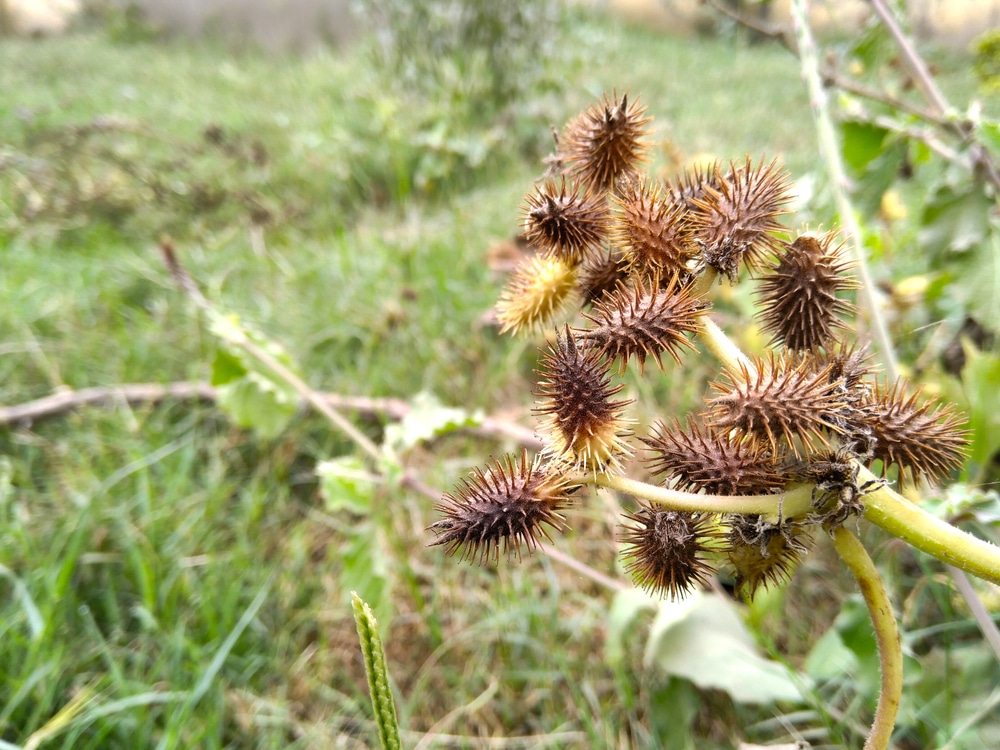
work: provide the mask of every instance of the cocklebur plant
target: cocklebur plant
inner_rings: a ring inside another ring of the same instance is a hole
[[[867,747],[885,747],[891,734],[902,684],[899,639],[887,594],[866,551],[844,521],[863,516],[923,551],[993,582],[1000,582],[1000,549],[927,514],[891,487],[919,489],[925,481],[944,481],[963,464],[968,434],[955,407],[925,398],[902,381],[880,379],[867,345],[850,339],[853,306],[845,296],[858,286],[837,231],[790,233],[780,221],[791,199],[791,178],[777,161],[745,159],[695,168],[662,182],[643,173],[651,119],[637,97],[612,92],[576,117],[559,133],[548,170],[527,196],[522,207],[523,233],[532,252],[512,274],[497,303],[497,320],[503,333],[532,334],[554,328],[540,359],[535,409],[544,446],[538,455],[493,459],[437,504],[441,517],[430,528],[448,553],[485,564],[533,552],[550,535],[567,529],[570,508],[585,499],[584,487],[609,488],[634,497],[618,532],[625,568],[638,586],[661,596],[680,597],[701,585],[721,566],[731,571],[743,596],[788,580],[820,531],[827,534],[860,584],[875,625],[883,668],[882,693]],[[644,377],[679,366],[697,339],[719,359],[722,368],[699,415],[664,415],[643,432],[630,415],[620,376],[631,365]],[[712,320],[712,293],[720,284],[754,283],[758,322],[770,339],[767,350],[747,356]],[[639,481],[625,475],[643,463],[654,481]]]

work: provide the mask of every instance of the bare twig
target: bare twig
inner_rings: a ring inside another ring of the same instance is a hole
[[[766,38],[775,40],[794,54],[798,54],[794,37],[787,28],[780,24],[767,23],[758,19],[749,16],[739,11],[730,5],[718,0],[700,0],[705,4],[709,5],[716,11],[734,21],[739,25]]]
[[[87,407],[105,407],[123,404],[133,406],[145,404],[157,404],[167,400],[189,401],[194,400],[213,402],[217,399],[217,390],[208,383],[194,381],[124,384],[75,390],[64,389],[35,400],[10,406],[0,406],[0,427],[15,425],[29,425],[42,420],[58,417],[75,410]],[[318,398],[334,409],[395,420],[402,420],[411,410],[411,405],[403,399],[358,397],[326,392],[315,392]],[[499,417],[486,416],[476,427],[462,428],[462,431],[484,437],[509,439],[526,448],[536,450],[541,447],[541,442],[529,428]]]

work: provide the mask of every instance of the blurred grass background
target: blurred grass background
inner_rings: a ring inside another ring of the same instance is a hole
[[[209,378],[216,344],[164,268],[157,247],[169,239],[208,297],[284,344],[314,388],[345,394],[409,398],[426,391],[449,405],[502,413],[530,426],[535,344],[501,339],[485,319],[500,285],[489,251],[518,233],[519,205],[552,145],[549,131],[608,90],[639,94],[655,118],[653,171],[664,176],[699,158],[776,157],[785,163],[804,196],[796,220],[825,221],[815,136],[796,60],[776,45],[754,44],[732,31],[678,38],[593,12],[524,3],[520,38],[467,48],[447,38],[429,61],[408,50],[404,33],[390,45],[364,33],[350,45],[296,54],[205,38],[167,37],[128,13],[106,10],[63,37],[0,41],[0,404],[16,404],[66,388]],[[353,449],[317,417],[301,413],[278,438],[266,441],[232,425],[211,404],[170,403],[88,410],[0,430],[0,746],[25,747],[76,699],[82,707],[44,746],[83,748],[372,748],[375,738],[342,570],[352,516],[327,509],[312,470],[317,462]],[[748,706],[643,668],[639,633],[620,664],[602,659],[611,592],[539,555],[494,569],[458,565],[427,546],[432,501],[397,486],[378,493],[381,540],[394,584],[386,645],[409,744],[433,727],[439,747],[733,747],[739,738],[766,739],[800,725],[819,746],[855,743],[866,721],[864,691],[847,678],[799,706]],[[925,699],[948,703],[914,731],[913,747],[962,725],[996,671],[946,582],[928,563],[897,551],[887,564],[906,588],[912,629],[948,622],[933,638],[934,667],[923,667]],[[823,541],[788,588],[761,598],[747,616],[760,647],[798,667],[853,592]],[[413,451],[405,460],[432,487],[449,488],[471,466],[512,446],[483,438],[451,436]],[[616,501],[597,496],[573,514],[574,533],[557,542],[563,550],[621,582],[611,530]],[[696,407],[710,370],[696,365],[651,384],[630,380],[643,421]],[[963,54],[931,50],[944,86],[959,98],[976,93]],[[409,30],[415,45],[435,29],[417,24]],[[385,424],[369,418],[361,426],[377,440]],[[749,296],[729,299],[733,313],[749,311]],[[906,275],[921,273],[919,261],[900,257]],[[887,260],[876,269],[884,281],[894,273]]]

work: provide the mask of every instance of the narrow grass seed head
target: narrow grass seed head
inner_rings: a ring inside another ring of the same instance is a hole
[[[631,401],[612,399],[624,386],[612,384],[607,361],[599,351],[579,347],[568,327],[557,335],[554,342],[542,360],[535,412],[545,417],[540,431],[546,444],[544,452],[554,460],[567,465],[576,471],[613,472],[621,470],[621,461],[632,452],[625,439],[629,433],[625,429],[630,422],[624,415],[624,409]]]
[[[650,437],[641,439],[652,452],[646,463],[654,475],[665,475],[668,481],[673,480],[676,489],[688,492],[701,492],[714,495],[749,495],[768,494],[783,488],[787,480],[786,475],[776,463],[770,448],[760,441],[743,438],[730,431],[714,432],[698,424],[689,415],[686,430],[675,417],[669,425],[661,421],[654,423]]]
[[[680,598],[698,586],[705,584],[714,571],[709,561],[704,558],[719,537],[711,517],[650,507],[642,505],[636,511],[625,513],[632,524],[623,527],[620,538],[625,546],[622,553],[626,569],[637,586],[663,597]]]
[[[438,536],[431,546],[444,545],[448,555],[458,555],[461,560],[476,560],[481,564],[498,561],[501,551],[509,558],[516,554],[520,561],[523,547],[531,553],[543,539],[550,539],[546,526],[560,532],[568,529],[561,511],[572,503],[572,494],[579,487],[543,465],[539,456],[529,461],[523,450],[519,460],[508,454],[501,460],[494,460],[484,468],[475,468],[469,480],[463,480],[453,493],[445,494],[436,508],[444,517],[428,528]]]
[[[558,186],[552,181],[547,181],[526,196],[522,209],[524,213],[524,234],[529,244],[544,256],[554,256],[571,266],[579,265],[592,253],[598,251],[607,234],[610,216],[607,199],[603,193],[580,189],[563,179]]]
[[[811,351],[828,345],[833,341],[836,329],[847,328],[841,316],[853,314],[854,306],[837,296],[838,292],[858,288],[857,282],[843,274],[855,265],[842,257],[843,244],[833,245],[836,235],[829,233],[819,238],[809,235],[801,235],[792,243],[782,243],[783,249],[760,283],[758,290],[762,310],[758,317],[762,320],[764,330],[772,334],[772,341],[781,343],[788,349],[799,351]]]
[[[654,181],[644,178],[632,181],[620,181],[620,193],[615,200],[617,210],[613,216],[610,234],[612,242],[623,250],[624,260],[631,274],[647,278],[686,278],[699,252],[686,208],[682,205],[668,201],[662,188]]]
[[[724,177],[717,168],[713,181],[704,183],[701,197],[692,199],[692,222],[704,262],[727,276],[732,283],[738,282],[740,264],[746,265],[752,271],[759,268],[767,254],[778,248],[779,240],[771,233],[783,229],[777,218],[786,212],[783,207],[790,199],[788,174],[773,161],[766,166],[762,161],[755,169],[748,157],[743,166],[733,164],[730,173]]]
[[[612,94],[575,117],[566,127],[560,139],[559,157],[573,179],[596,191],[612,190],[620,177],[634,172],[639,164],[648,160],[649,145],[644,139],[650,132],[646,127],[652,119],[645,116],[646,108],[627,95]]]
[[[501,333],[511,332],[516,334],[550,325],[569,307],[575,298],[577,277],[574,269],[558,258],[552,257],[531,256],[520,263],[509,279],[496,304],[497,319],[501,327]]]
[[[826,449],[830,448],[825,431],[844,433],[843,415],[849,404],[837,382],[831,382],[828,367],[817,371],[808,359],[802,360],[787,356],[777,357],[772,355],[765,359],[753,358],[750,365],[741,363],[738,371],[726,370],[728,382],[713,382],[711,386],[721,394],[708,401],[709,411],[706,418],[708,425],[719,430],[737,429],[743,434],[766,440],[772,453],[779,454],[782,440],[797,457],[810,448],[810,440],[815,440]]]
[[[635,358],[642,373],[647,358],[651,357],[662,372],[663,366],[661,355],[665,351],[680,365],[679,351],[685,349],[696,350],[685,336],[697,330],[699,318],[707,308],[705,302],[674,282],[663,288],[656,278],[648,289],[641,279],[636,279],[631,288],[621,286],[583,316],[594,325],[587,329],[576,329],[581,346],[597,350],[610,359],[619,361],[623,371],[631,358]]]
[[[868,422],[875,442],[873,456],[883,461],[883,473],[894,463],[902,470],[908,470],[916,481],[925,476],[931,479],[942,479],[962,466],[969,444],[969,431],[964,428],[965,421],[952,404],[942,404],[931,401],[921,403],[919,391],[907,399],[904,381],[897,381],[890,389],[880,383],[869,401]]]
[[[726,555],[734,571],[736,592],[746,594],[751,600],[759,588],[779,585],[788,580],[809,549],[811,542],[807,526],[786,523],[779,526],[754,515],[733,515],[728,517],[730,525]]]

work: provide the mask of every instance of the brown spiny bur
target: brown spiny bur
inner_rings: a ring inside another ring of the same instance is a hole
[[[730,525],[726,555],[734,570],[736,592],[745,592],[750,600],[761,586],[768,587],[786,582],[808,551],[811,540],[807,526],[786,522],[779,525],[766,521],[762,517],[754,515],[733,515],[728,517]]]
[[[539,456],[530,461],[523,450],[518,461],[508,453],[501,462],[495,459],[483,469],[478,467],[451,493],[446,494],[434,508],[444,516],[428,528],[438,536],[431,546],[444,545],[448,555],[458,554],[461,560],[477,560],[481,564],[499,560],[501,549],[508,558],[516,554],[519,560],[523,546],[530,553],[537,547],[541,539],[550,539],[546,526],[560,532],[568,529],[561,511],[572,504],[572,495],[579,487],[543,465]]]
[[[916,481],[925,476],[932,479],[941,479],[962,466],[968,446],[969,431],[964,428],[965,421],[951,404],[944,405],[930,401],[920,403],[918,392],[907,398],[905,394],[905,384],[898,380],[890,389],[880,383],[868,404],[867,422],[875,442],[873,456],[883,462],[883,474],[891,464],[899,465],[901,479],[903,469],[908,470]]]
[[[815,369],[809,360],[799,360],[790,356],[776,357],[772,355],[766,359],[754,358],[749,362],[741,362],[738,371],[726,370],[728,383],[713,382],[711,386],[721,394],[708,401],[709,411],[706,420],[710,426],[721,431],[736,429],[743,434],[766,440],[772,453],[777,455],[782,438],[797,457],[810,450],[810,437],[825,447],[829,447],[825,431],[845,433],[844,414],[849,406],[838,384],[830,381],[829,368]]]
[[[675,178],[666,183],[666,194],[669,201],[689,211],[695,210],[695,201],[704,197],[707,188],[717,189],[718,181],[722,179],[720,162],[716,161],[710,164],[697,164],[684,170]]]
[[[613,247],[602,253],[588,258],[578,269],[578,288],[582,293],[584,302],[587,306],[592,306],[600,301],[607,295],[615,291],[621,283],[625,283],[627,275],[623,261],[623,255],[621,251]]]
[[[764,330],[772,334],[772,342],[780,342],[788,349],[798,351],[811,351],[826,346],[833,341],[835,329],[847,328],[841,317],[853,313],[853,305],[837,296],[838,292],[858,288],[857,282],[843,274],[855,265],[844,259],[841,253],[843,245],[833,245],[835,234],[829,233],[819,238],[809,235],[801,235],[791,243],[781,243],[784,249],[762,279],[758,288],[763,326]]]
[[[773,161],[766,165],[762,162],[754,169],[748,156],[744,166],[733,165],[729,174],[723,177],[717,167],[714,182],[704,184],[702,197],[692,199],[692,223],[704,262],[726,275],[732,283],[738,282],[740,265],[744,263],[751,271],[760,267],[766,255],[779,247],[779,240],[770,233],[783,229],[776,217],[785,213],[784,205],[790,199],[788,174]]]
[[[697,330],[699,317],[705,312],[706,304],[701,298],[692,296],[689,291],[675,282],[663,288],[655,278],[649,289],[640,279],[636,279],[631,288],[621,286],[595,306],[591,312],[583,316],[594,325],[587,329],[575,329],[581,346],[599,351],[610,359],[619,361],[623,372],[631,358],[635,358],[642,373],[648,356],[656,362],[659,369],[663,369],[661,354],[666,351],[679,365],[679,352],[683,347],[694,351],[694,347],[685,336]]]
[[[637,586],[659,595],[679,598],[696,587],[705,584],[714,570],[704,556],[709,553],[720,536],[709,516],[648,507],[642,504],[636,511],[625,513],[635,525],[624,525],[619,538],[625,546],[622,553],[626,569]]]
[[[559,157],[572,178],[596,191],[607,191],[613,189],[620,176],[634,172],[639,164],[648,160],[647,153],[649,145],[644,139],[650,132],[646,127],[652,119],[645,116],[646,107],[634,99],[630,101],[628,94],[619,97],[614,93],[611,98],[605,98],[578,115],[566,126],[560,139]]]
[[[524,213],[524,235],[530,245],[543,255],[557,257],[569,265],[576,266],[599,249],[607,234],[610,217],[607,199],[603,193],[580,189],[563,179],[557,187],[555,181],[547,181],[526,196],[522,209]]]
[[[540,432],[546,445],[544,452],[558,462],[568,464],[575,470],[597,472],[621,470],[621,459],[631,452],[625,439],[629,422],[624,416],[624,409],[631,401],[612,399],[624,386],[612,385],[608,362],[600,351],[579,347],[568,327],[558,334],[541,362],[535,412],[545,417]]]
[[[788,478],[775,461],[770,449],[760,441],[740,437],[729,431],[712,432],[697,423],[689,415],[686,430],[675,417],[669,425],[662,422],[655,422],[650,437],[641,439],[650,449],[652,456],[645,461],[654,475],[666,475],[668,482],[673,479],[675,489],[690,492],[702,492],[713,495],[753,495],[768,494],[783,489]]]
[[[611,241],[622,249],[629,273],[648,278],[658,277],[664,279],[676,277],[683,279],[689,275],[699,252],[684,206],[667,201],[662,188],[655,182],[646,178],[620,181],[620,194],[614,199],[618,209],[613,216],[610,234]]]
[[[552,324],[563,311],[570,307],[575,297],[577,277],[574,269],[558,258],[554,257],[530,256],[519,264],[509,279],[496,304],[497,320],[500,324],[502,333],[511,332],[515,334],[528,330],[534,330]]]

